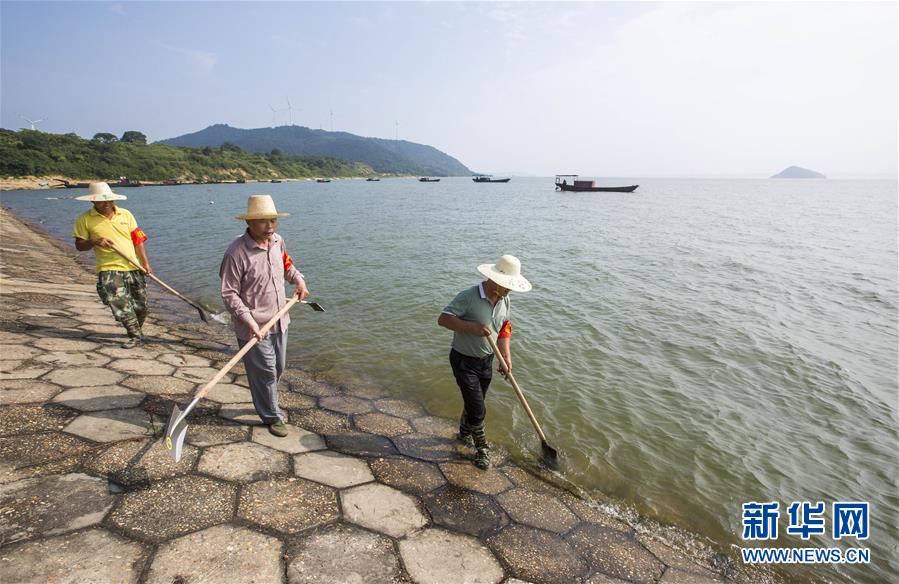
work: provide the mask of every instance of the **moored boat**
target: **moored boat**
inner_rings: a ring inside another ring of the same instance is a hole
[[[490,176],[482,175],[472,178],[473,182],[480,183],[508,183],[512,178],[495,178]]]
[[[629,193],[635,191],[639,185],[617,186],[596,186],[595,180],[580,180],[578,175],[556,175],[555,184],[557,191],[580,192],[622,192]],[[570,184],[568,179],[571,179]]]
[[[331,179],[323,178],[320,178],[316,179],[316,182],[321,183],[327,183],[331,182]]]
[[[370,177],[365,180],[368,182],[376,182],[381,180],[380,178],[374,177]]]
[[[441,178],[439,178],[420,177],[422,178],[419,178],[419,182],[439,182]]]

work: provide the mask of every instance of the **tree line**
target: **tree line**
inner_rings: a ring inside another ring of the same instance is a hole
[[[287,156],[275,149],[266,154],[244,152],[237,146],[227,142],[216,148],[175,147],[161,144],[148,144],[146,134],[133,130],[124,132],[121,137],[105,132],[96,133],[91,140],[72,134],[54,134],[24,129],[17,132],[0,128],[0,176],[13,177],[58,175],[74,179],[92,179],[105,180],[126,176],[136,180],[155,181],[175,179],[183,181],[288,178],[370,176],[375,173],[369,165],[327,157]]]

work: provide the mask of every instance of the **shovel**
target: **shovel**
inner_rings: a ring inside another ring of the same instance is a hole
[[[541,440],[541,445],[542,455],[541,462],[548,468],[552,470],[558,470],[559,466],[558,455],[557,451],[548,444],[545,435],[531,409],[521,389],[506,365],[505,360],[500,352],[498,346],[491,335],[486,337],[490,344],[501,365],[507,372],[505,376],[511,383],[515,391],[539,436]]]
[[[175,405],[167,425],[164,442],[166,449],[172,453],[176,463],[180,461],[187,428],[186,417],[196,405],[224,376],[258,342],[254,335],[241,349],[215,376],[196,393],[193,399],[183,412]],[[310,305],[316,311],[325,311],[318,303],[309,301],[300,301],[294,296],[275,314],[273,318],[260,329],[260,335],[264,336],[296,302]]]
[[[151,279],[164,289],[198,310],[200,318],[206,323],[210,322],[207,312],[200,306],[175,290],[153,274],[148,272],[134,257],[128,254],[113,244],[111,244],[113,250],[140,270],[143,274]]]

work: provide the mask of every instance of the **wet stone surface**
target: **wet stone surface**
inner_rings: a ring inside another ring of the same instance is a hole
[[[513,520],[519,523],[555,532],[561,534],[567,532],[579,522],[578,518],[559,500],[548,495],[521,488],[517,488],[498,495],[497,500],[503,507]]]
[[[316,531],[302,539],[289,551],[288,580],[291,584],[330,584],[339,582],[354,583],[388,583],[398,581],[401,575],[399,563],[394,553],[394,546],[389,538],[347,524],[335,524]]]
[[[467,490],[452,486],[425,496],[423,501],[435,524],[475,536],[484,537],[497,532],[509,523],[509,518],[499,505],[489,497]]]
[[[336,520],[339,516],[336,491],[323,485],[297,478],[280,478],[255,482],[244,487],[240,496],[238,516],[267,528],[288,534],[295,534],[310,528]]]
[[[654,583],[661,577],[664,566],[632,536],[616,530],[590,525],[583,525],[574,530],[567,538],[578,552],[587,559],[593,569],[612,576],[639,583]]]
[[[110,515],[110,522],[138,540],[161,541],[200,529],[228,521],[232,518],[236,493],[235,487],[203,477],[195,476],[183,476],[152,484],[149,488],[123,494],[120,504]]]
[[[487,494],[494,495],[502,492],[512,487],[512,483],[503,473],[493,468],[485,470],[478,469],[468,462],[441,463],[439,467],[449,482],[457,486]]]
[[[454,440],[418,433],[414,433],[393,438],[396,446],[400,453],[410,457],[428,461],[447,461],[463,459]]]
[[[370,461],[370,467],[377,480],[392,487],[418,495],[422,495],[441,487],[446,484],[446,480],[434,464],[403,457],[394,457],[392,458],[378,458]]]
[[[578,581],[588,575],[588,566],[578,553],[561,538],[544,531],[520,526],[509,526],[498,534],[489,538],[487,542],[489,547],[510,566],[514,575],[525,580],[555,584],[565,584]]]
[[[344,415],[317,409],[305,409],[303,410],[290,410],[289,417],[291,422],[300,426],[310,431],[320,434],[337,433],[350,429],[350,421],[348,417]]]
[[[397,451],[393,444],[388,438],[365,433],[355,432],[344,432],[337,434],[327,434],[324,436],[327,444],[331,449],[351,455],[376,457],[397,454]]]
[[[476,539],[455,534],[439,529],[426,529],[399,542],[400,552],[407,570],[416,582],[439,582],[443,584],[498,584],[503,578],[503,571],[500,565],[490,552]]]
[[[385,414],[379,413],[370,413],[368,414],[354,416],[354,423],[356,428],[361,431],[389,437],[394,437],[412,432],[412,427],[406,420]]]

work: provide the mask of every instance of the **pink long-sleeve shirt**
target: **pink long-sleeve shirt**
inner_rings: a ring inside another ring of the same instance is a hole
[[[285,281],[298,285],[304,277],[293,264],[288,254],[282,237],[276,233],[272,235],[266,247],[256,242],[247,231],[232,242],[226,251],[220,267],[221,295],[225,306],[231,315],[235,333],[240,340],[248,340],[252,338],[250,323],[254,320],[261,329],[286,303]],[[286,331],[290,321],[289,315],[285,314],[271,332]]]

